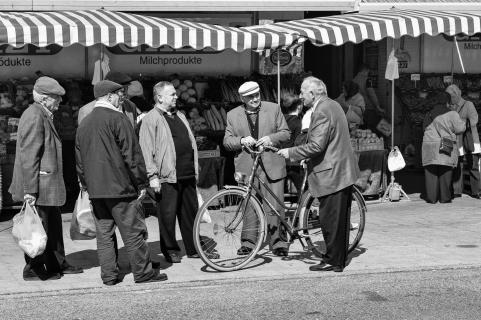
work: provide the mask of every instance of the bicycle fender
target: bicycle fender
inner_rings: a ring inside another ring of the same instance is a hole
[[[230,190],[238,190],[242,191],[247,192],[247,187],[245,186],[226,185],[222,188]]]

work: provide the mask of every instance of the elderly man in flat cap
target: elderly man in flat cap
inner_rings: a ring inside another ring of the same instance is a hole
[[[40,77],[34,85],[33,92],[34,103],[24,111],[19,121],[14,170],[11,185],[9,189],[14,201],[26,201],[35,206],[44,226],[48,238],[46,248],[43,254],[31,259],[25,254],[26,265],[23,271],[23,277],[25,281],[59,279],[64,274],[81,273],[83,269],[69,265],[65,257],[60,207],[66,202],[66,191],[63,178],[62,155],[62,147],[60,138],[53,124],[53,113],[57,110],[65,91],[56,80],[48,77]]]
[[[240,86],[239,91],[243,104],[227,113],[227,124],[223,143],[227,150],[238,152],[235,158],[235,170],[246,175],[250,175],[254,159],[241,147],[246,146],[250,147],[271,146],[278,147],[290,140],[290,132],[280,108],[277,104],[261,101],[259,85],[255,82],[249,81]],[[265,152],[262,157],[258,175],[269,187],[281,202],[284,203],[284,179],[286,175],[286,163],[284,158],[273,152]],[[267,216],[268,230],[270,237],[270,247],[276,256],[288,256],[288,243],[282,240],[280,224],[278,219],[267,204],[262,203]],[[251,252],[255,243],[255,235],[243,230],[241,237],[242,245],[238,250],[237,254],[246,255]],[[283,209],[264,188],[260,183],[260,189],[265,199],[275,206],[276,210],[284,216]],[[244,221],[244,225],[249,225],[249,221]]]
[[[97,83],[94,87],[94,94],[97,101],[93,110],[82,122],[78,127],[76,139],[76,153],[77,171],[82,188],[87,190],[93,206],[96,225],[97,251],[101,269],[101,277],[104,285],[114,285],[122,281],[119,275],[117,243],[114,227],[118,227],[129,257],[130,264],[136,283],[153,282],[167,280],[167,276],[152,267],[149,248],[144,238],[146,234],[145,218],[138,211],[130,209],[137,197],[145,195],[145,188],[149,185],[144,160],[133,128],[120,110],[124,94],[124,89],[122,85],[108,80],[104,80]]]
[[[109,71],[105,77],[105,79],[122,85],[124,89],[124,98],[120,107],[120,111],[126,115],[129,121],[133,128],[136,128],[137,122],[137,118],[138,114],[136,105],[131,101],[129,99],[128,90],[132,82],[132,78],[126,74],[121,72],[113,71]],[[95,106],[96,100],[94,100],[80,108],[77,120],[78,124],[93,110]]]

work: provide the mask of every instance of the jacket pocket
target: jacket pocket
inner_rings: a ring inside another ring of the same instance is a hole
[[[330,170],[334,167],[333,166],[330,162],[323,162],[313,168],[313,172],[316,173],[328,170]]]

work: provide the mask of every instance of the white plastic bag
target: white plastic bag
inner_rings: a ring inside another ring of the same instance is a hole
[[[29,257],[33,258],[43,253],[46,247],[47,241],[47,236],[39,216],[34,206],[32,206],[27,202],[25,202],[20,212],[13,217],[13,224],[12,233],[13,237],[19,246]]]
[[[201,219],[201,223],[211,223],[212,221],[208,210],[207,209]],[[202,206],[204,202],[202,196],[199,191],[200,190],[196,189],[197,196],[199,207],[199,208],[202,207]]]
[[[87,191],[80,191],[79,196],[78,196],[72,216],[70,228],[70,236],[72,240],[85,240],[94,239],[96,236],[96,231],[95,222],[93,214],[93,210],[89,199]]]
[[[388,159],[388,167],[389,171],[393,172],[398,171],[404,168],[406,164],[400,151],[398,147],[396,145],[391,151],[389,154]]]

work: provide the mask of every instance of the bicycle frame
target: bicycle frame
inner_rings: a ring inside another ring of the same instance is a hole
[[[284,220],[279,212],[265,197],[260,190],[254,183],[256,178],[278,204],[285,210],[291,210],[291,208],[287,207],[274,193],[264,181],[260,179],[257,173],[257,170],[260,164],[260,160],[263,150],[259,152],[255,152],[255,157],[250,176],[247,183],[244,187],[234,186],[230,188],[238,188],[243,190],[247,193],[244,198],[243,213],[247,208],[250,197],[260,195],[263,201],[270,207],[286,230],[289,234],[291,241],[299,237],[297,232],[301,229],[294,228],[294,223],[300,212],[301,207],[300,206],[305,189],[307,180],[307,175],[305,172],[303,179],[301,190],[298,190],[299,194],[297,206],[292,219],[292,223],[289,223]],[[231,223],[228,227],[236,228],[242,219],[237,219],[241,206],[239,206],[235,216]],[[236,221],[238,222],[232,227],[232,224]]]

